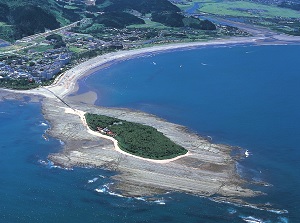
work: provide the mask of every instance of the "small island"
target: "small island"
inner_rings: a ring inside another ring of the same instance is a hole
[[[137,123],[130,122],[102,115],[87,113],[85,115],[86,121],[89,127],[94,131],[98,131],[102,134],[110,136],[116,139],[121,150],[131,154],[145,158],[153,159],[158,160],[170,159],[178,156],[186,154],[188,151],[184,148],[178,145],[173,142],[162,133],[158,131],[153,127]]]

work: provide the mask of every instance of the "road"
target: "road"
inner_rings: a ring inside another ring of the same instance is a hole
[[[18,48],[18,49],[11,50],[4,52],[0,53],[0,55],[5,55],[15,53],[19,51],[33,47],[39,44],[35,42],[33,42],[36,38],[45,37],[52,34],[68,30],[79,25],[77,24],[84,21],[86,19],[81,19],[83,20],[78,21],[63,27],[61,27],[57,29],[48,31],[30,36],[25,37],[20,40],[17,41],[15,45],[16,45],[19,43],[31,43],[30,45]]]

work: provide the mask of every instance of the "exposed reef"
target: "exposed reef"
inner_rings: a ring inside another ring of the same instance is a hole
[[[87,128],[77,115],[65,113],[67,106],[58,100],[45,98],[43,102],[43,112],[46,118],[51,124],[52,128],[48,132],[53,136],[65,142],[65,149],[59,153],[49,155],[50,159],[57,164],[67,167],[76,166],[89,166],[109,169],[118,172],[113,178],[117,181],[113,189],[121,191],[124,195],[131,196],[140,196],[151,195],[165,191],[176,191],[205,196],[219,195],[231,199],[238,197],[251,197],[260,193],[242,187],[244,182],[236,173],[235,166],[235,162],[230,155],[231,147],[224,145],[214,144],[187,130],[182,126],[167,122],[152,115],[141,112],[133,111],[126,109],[114,109],[98,107],[92,105],[82,104],[73,104],[69,101],[66,101],[72,108],[87,112],[115,117],[124,120],[148,125],[157,129],[177,144],[189,150],[189,155],[174,161],[161,164],[136,158],[122,154],[115,150],[112,142],[88,133]]]

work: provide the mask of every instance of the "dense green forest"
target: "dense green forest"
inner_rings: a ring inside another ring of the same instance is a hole
[[[176,6],[171,3],[167,0],[99,0],[95,3],[97,7],[101,7],[104,11],[109,12],[118,11],[131,10],[135,10],[143,14],[155,12],[161,12],[165,11],[174,12],[180,12],[181,10]]]
[[[78,21],[83,18],[91,18],[92,22],[91,27],[95,24],[115,28],[124,28],[127,26],[137,24],[143,24],[146,22],[133,11],[144,15],[150,16],[151,20],[170,27],[188,27],[196,29],[211,30],[216,29],[215,25],[208,21],[204,22],[195,18],[196,22],[188,23],[185,22],[186,17],[181,14],[181,10],[167,0],[97,0],[95,6],[87,5],[82,1],[74,2],[71,4],[66,1],[44,0],[0,0],[0,22],[4,23],[0,26],[0,38],[11,41],[19,39],[26,36],[42,32],[46,29],[54,29],[72,22]]]
[[[0,0],[0,22],[7,24],[6,29],[10,29],[11,36],[5,36],[5,33],[1,33],[0,37],[9,40],[13,40],[22,38],[22,37],[45,31],[45,29],[54,29],[60,27],[60,22],[57,20],[62,19],[58,14],[56,9],[49,4],[52,0],[31,1],[27,0],[23,1],[17,0]]]
[[[124,12],[109,12],[102,14],[97,17],[96,17],[94,21],[97,23],[102,24],[108,27],[120,28],[124,28],[129,25],[136,24],[145,24],[145,21],[131,14]]]
[[[48,36],[47,35],[46,40],[53,41],[53,48],[56,49],[61,47],[65,47],[66,45],[66,44],[63,40],[62,36],[57,34],[53,34]]]
[[[127,152],[141,157],[153,159],[164,159],[173,158],[180,155],[186,154],[187,150],[173,142],[168,138],[154,128],[152,127],[140,124],[126,121],[106,116],[87,113],[85,116],[88,124],[91,129],[98,132],[98,127],[103,128],[107,128],[115,134],[117,134],[113,137],[117,140],[119,145],[121,149]]]

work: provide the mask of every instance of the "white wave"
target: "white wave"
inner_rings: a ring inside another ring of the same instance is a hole
[[[200,65],[207,66],[207,64],[205,63],[200,63],[202,64]]]
[[[278,209],[274,209],[267,207],[259,207],[252,204],[241,204],[232,202],[225,200],[218,200],[213,198],[209,198],[209,200],[219,203],[224,203],[233,205],[239,207],[245,207],[252,208],[257,210],[266,211],[278,214],[285,214],[290,213],[287,210],[283,209],[282,210]]]
[[[152,202],[162,205],[165,205],[166,204],[164,200],[165,199],[159,199]]]
[[[47,126],[49,125],[43,122],[39,125],[42,126]]]
[[[105,176],[101,175],[98,176],[101,178],[107,178]]]
[[[73,170],[73,168],[58,166],[59,165],[54,165],[54,163],[52,161],[48,160],[47,161],[43,160],[38,160],[38,164],[39,163],[49,169],[54,169],[54,168],[66,170]]]
[[[273,213],[280,214],[286,214],[289,212],[287,210],[283,209],[284,210],[274,209],[268,209],[268,211]]]
[[[237,212],[236,209],[232,208],[228,208],[228,213],[231,214],[235,214]]]
[[[134,197],[134,199],[142,201],[146,201],[146,199],[142,197]]]
[[[112,192],[108,192],[109,195],[120,197],[125,197],[123,195]]]
[[[242,219],[243,220],[246,222],[251,223],[263,223],[263,221],[261,219],[255,218],[251,216],[246,217],[242,216],[240,216]]]
[[[88,183],[92,183],[96,182],[99,178],[96,177],[91,180],[88,180]]]
[[[100,188],[102,189],[98,188],[94,190],[99,193],[103,193],[106,192],[106,188]]]
[[[250,154],[249,150],[246,150],[245,153],[244,153],[246,158],[250,156]]]
[[[280,221],[280,223],[288,223],[289,222],[288,218],[284,217],[280,217],[278,218]]]

